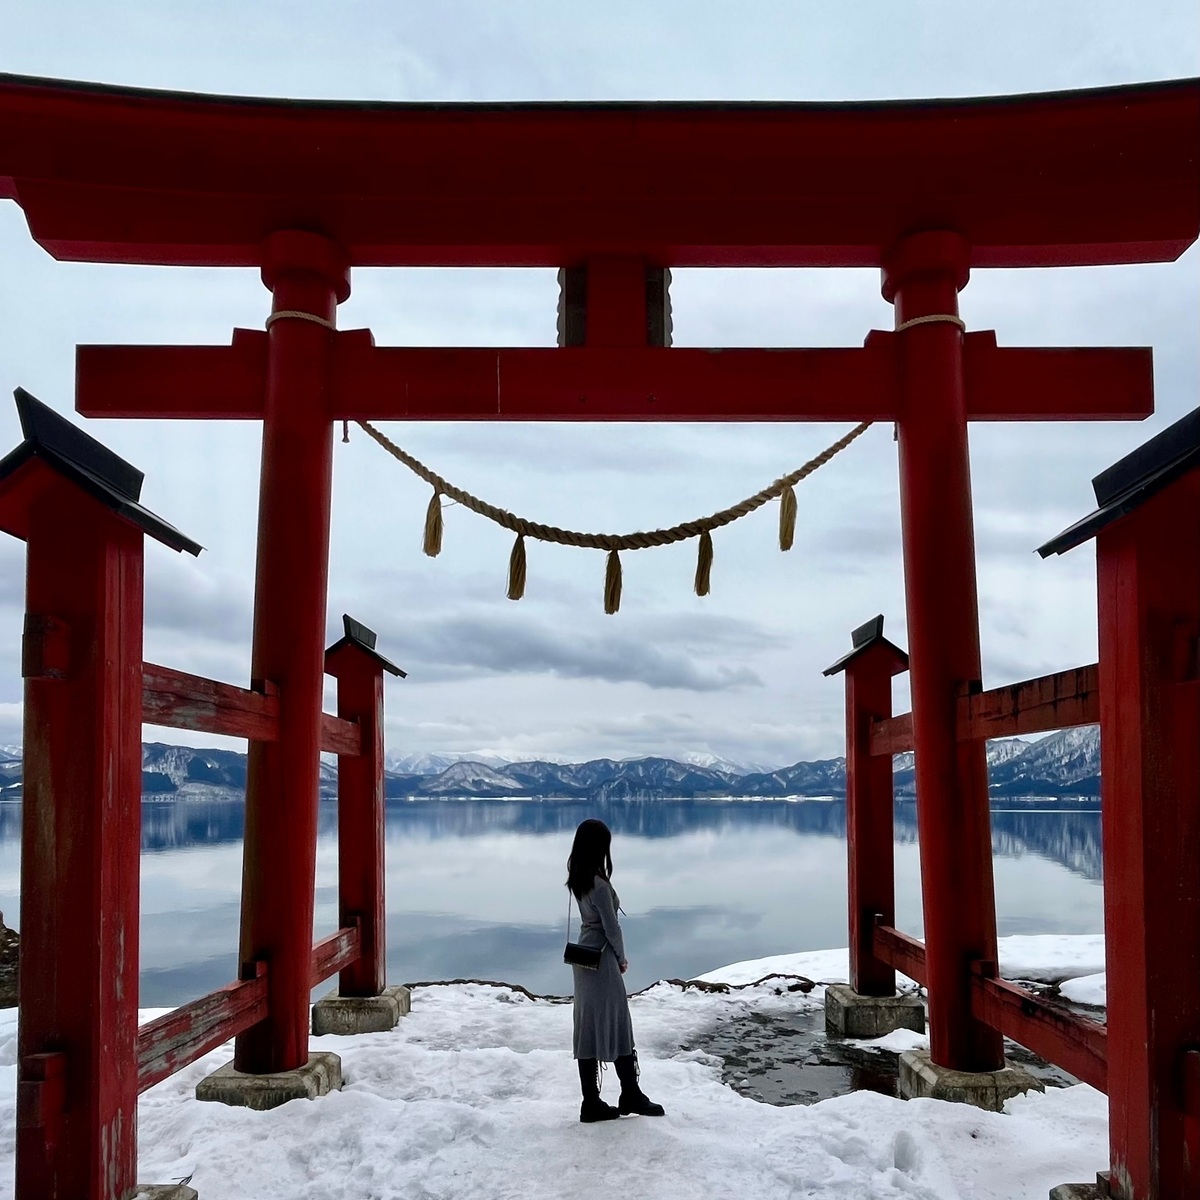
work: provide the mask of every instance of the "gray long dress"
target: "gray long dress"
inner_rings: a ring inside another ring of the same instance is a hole
[[[587,947],[603,949],[599,968],[593,971],[574,965],[573,1052],[575,1059],[598,1059],[607,1063],[634,1052],[633,1034],[627,995],[619,966],[625,959],[622,934],[617,916],[619,900],[610,883],[601,876],[596,876],[592,890],[579,900],[581,927],[578,943]]]

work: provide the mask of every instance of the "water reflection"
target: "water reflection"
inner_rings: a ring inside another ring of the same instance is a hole
[[[509,979],[543,992],[568,992],[571,974],[560,962],[566,912],[564,865],[574,828],[584,817],[599,816],[614,830],[615,885],[623,900],[632,990],[663,976],[691,976],[730,960],[845,944],[845,808],[841,802],[416,800],[390,803],[387,810],[388,959],[392,981],[461,977]],[[142,839],[142,1002],[155,1005],[177,1003],[225,983],[235,976],[244,809],[240,802],[161,801],[144,803]],[[1102,928],[1100,821],[1096,806],[1065,807],[1059,802],[992,812],[999,932],[1093,932]],[[919,936],[922,926],[915,808],[901,802],[895,820],[897,924]],[[336,807],[321,805],[315,931],[320,936],[336,926]],[[20,804],[0,804],[0,907],[11,924],[18,924]]]

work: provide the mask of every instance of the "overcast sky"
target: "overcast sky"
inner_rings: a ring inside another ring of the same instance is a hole
[[[800,488],[796,549],[778,553],[774,505],[716,534],[711,596],[692,595],[695,544],[626,554],[622,612],[602,613],[603,554],[530,543],[527,598],[514,604],[503,595],[511,536],[461,508],[447,508],[444,554],[427,560],[419,549],[428,489],[361,435],[336,446],[329,640],[346,610],[379,630],[380,648],[411,673],[387,689],[388,753],[474,751],[584,758],[707,751],[768,766],[843,753],[842,683],[820,675],[849,645],[849,628],[882,610],[892,638],[905,645],[895,451],[890,428],[876,427]],[[804,100],[971,96],[1116,84],[1200,75],[1200,10],[1193,0],[962,0],[638,3],[298,3],[72,3],[61,0],[6,0],[0,8],[0,71],[120,84],[264,96],[393,100],[748,99]],[[1197,404],[1200,256],[1194,247],[1175,264],[1048,271],[977,271],[960,301],[965,320],[1009,345],[1148,345],[1154,348],[1158,413],[1145,424],[975,424],[971,437],[986,687],[1095,660],[1095,564],[1089,546],[1043,563],[1033,548],[1090,509],[1090,477]],[[609,533],[673,524],[727,506],[793,468],[839,436],[846,426],[391,425],[394,439],[458,485],[534,520]],[[207,547],[198,561],[147,544],[147,659],[244,685],[248,676],[260,429],[254,423],[89,422],[88,429],[147,473],[144,502]],[[261,327],[270,301],[255,272],[57,263],[33,243],[17,205],[0,201],[0,382],[5,396],[18,384],[72,416],[75,343],[227,343],[233,326]],[[676,271],[673,288],[676,345],[859,346],[867,330],[893,324],[875,271]],[[552,271],[358,270],[339,325],[371,327],[379,344],[553,345],[556,287]],[[19,742],[24,545],[0,536],[0,744]],[[21,440],[12,405],[0,396],[0,455]],[[147,729],[146,737],[202,744],[201,736]]]

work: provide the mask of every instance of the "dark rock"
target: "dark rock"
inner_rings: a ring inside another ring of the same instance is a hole
[[[16,1007],[18,1000],[19,934],[4,924],[2,912],[0,915],[0,1008]]]

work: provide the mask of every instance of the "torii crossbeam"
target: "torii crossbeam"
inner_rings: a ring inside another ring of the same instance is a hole
[[[76,406],[89,416],[262,419],[264,428],[252,676],[280,687],[280,739],[250,747],[241,956],[271,959],[269,1018],[238,1040],[237,1066],[261,1074],[305,1062],[333,424],[336,419],[713,421],[880,420],[897,423],[919,813],[925,869],[925,932],[934,1062],[961,1070],[993,1070],[1003,1063],[1001,1036],[970,1013],[968,963],[997,956],[984,745],[956,742],[955,699],[981,677],[967,429],[968,420],[1138,419],[1153,411],[1149,350],[1000,348],[990,332],[963,333],[956,298],[973,268],[1171,261],[1197,238],[1200,85],[1195,81],[1014,98],[884,104],[338,104],[199,97],[0,76],[0,192],[23,206],[35,239],[58,258],[114,262],[260,266],[274,302],[268,331],[237,331],[229,347],[81,347]],[[648,278],[672,266],[880,266],[897,330],[871,333],[862,348],[809,350],[680,350],[655,337]],[[551,266],[585,271],[585,320],[559,349],[376,348],[368,331],[336,332],[335,314],[357,266]]]

